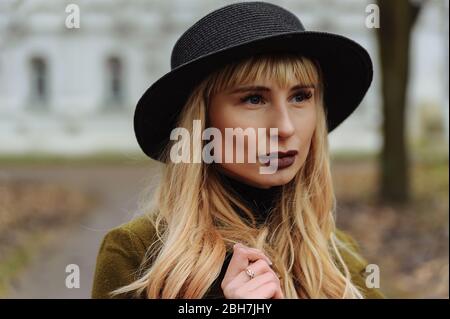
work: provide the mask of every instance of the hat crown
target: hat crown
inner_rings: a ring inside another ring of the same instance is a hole
[[[252,2],[247,2],[235,3],[218,9],[210,13],[199,20],[181,35],[175,44],[171,56],[171,70],[197,58],[220,50],[225,48],[242,44],[246,42],[284,33],[305,31],[304,27],[299,19],[291,12],[279,6],[265,2],[256,1]]]

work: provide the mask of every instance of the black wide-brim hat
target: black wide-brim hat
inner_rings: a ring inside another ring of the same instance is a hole
[[[176,124],[179,114],[193,90],[207,75],[226,64],[261,53],[278,52],[289,52],[313,58],[319,62],[323,74],[324,88],[324,102],[327,114],[328,133],[332,131],[356,109],[365,95],[372,81],[373,75],[373,66],[370,56],[362,46],[348,38],[337,34],[315,31],[306,31],[300,20],[291,12],[279,6],[270,3],[257,1],[236,3],[220,8],[203,17],[182,34],[175,44],[171,56],[171,70],[151,85],[137,103],[134,116],[134,130],[139,145],[148,156],[159,161],[165,161],[161,157],[164,148],[170,140],[170,133]]]

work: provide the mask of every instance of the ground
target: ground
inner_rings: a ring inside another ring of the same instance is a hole
[[[14,276],[6,294],[7,298],[89,298],[91,290],[96,257],[101,240],[108,230],[131,219],[135,213],[139,193],[145,186],[146,176],[152,176],[152,168],[142,166],[129,168],[117,166],[105,167],[80,167],[58,166],[56,167],[32,167],[8,168],[7,174],[16,179],[25,178],[29,180],[45,180],[73,186],[95,195],[100,200],[96,206],[79,220],[57,229],[49,230],[50,234],[45,240],[45,245],[41,245],[38,253],[32,255],[27,262],[27,267]],[[80,268],[80,289],[67,289],[65,285],[66,274],[65,269],[68,264],[77,264]]]
[[[0,237],[0,295],[9,298],[90,298],[96,256],[101,240],[108,230],[131,219],[138,213],[137,206],[144,190],[158,178],[159,167],[148,163],[120,163],[112,162],[104,164],[83,162],[75,165],[69,163],[0,165],[0,188],[4,203],[13,203],[4,206],[1,226],[9,224]],[[379,265],[381,272],[381,289],[390,297],[423,298],[448,298],[448,162],[428,165],[415,165],[413,177],[414,200],[408,205],[398,206],[377,203],[376,198],[377,165],[373,160],[359,159],[355,161],[347,159],[333,162],[332,168],[338,201],[337,222],[339,227],[349,232],[358,242],[365,257],[371,262]],[[68,264],[77,264],[80,268],[80,288],[69,289],[65,286],[66,270]],[[30,215],[17,216],[19,201],[22,209]],[[52,207],[52,213],[43,218],[45,207]],[[15,212],[7,219],[8,210]],[[12,184],[16,189],[12,192],[8,189]],[[44,192],[50,192],[53,196],[46,196]],[[17,195],[20,200],[10,198]]]

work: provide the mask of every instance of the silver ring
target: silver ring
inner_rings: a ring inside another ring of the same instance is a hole
[[[255,277],[255,273],[252,269],[251,270],[248,266],[245,271],[246,271],[247,275],[251,278],[249,279],[253,279]]]

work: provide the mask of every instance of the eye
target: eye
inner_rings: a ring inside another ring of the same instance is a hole
[[[262,96],[258,94],[250,94],[240,99],[242,103],[246,103],[249,102],[251,104],[258,104],[262,102]]]
[[[300,103],[304,101],[309,100],[312,96],[312,92],[310,91],[300,91],[295,94],[294,99],[296,103]]]

